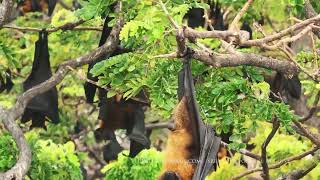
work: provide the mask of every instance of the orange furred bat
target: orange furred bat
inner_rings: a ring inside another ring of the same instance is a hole
[[[174,112],[173,119],[174,119],[175,127],[169,135],[167,145],[165,152],[165,160],[162,172],[158,179],[162,180],[203,180],[211,172],[215,169],[218,163],[217,154],[220,146],[221,138],[216,136],[212,127],[204,124],[200,117],[198,106],[195,97],[193,80],[190,65],[190,60],[187,56],[184,61],[184,66],[182,70],[179,74],[179,83],[178,90],[179,102]]]

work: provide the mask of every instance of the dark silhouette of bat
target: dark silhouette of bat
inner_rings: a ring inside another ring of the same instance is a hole
[[[221,8],[218,2],[216,4],[213,2],[209,4],[210,6],[210,10],[209,17],[215,30],[225,30],[226,28],[224,24],[223,15],[221,12]],[[191,8],[185,16],[186,19],[187,17],[188,25],[189,27],[194,28],[198,27],[202,27],[205,25],[204,10],[205,9],[199,8]],[[209,26],[208,29],[209,30],[210,30]]]
[[[161,180],[179,179],[184,179],[203,180],[211,172],[216,169],[217,163],[218,165],[217,155],[220,145],[221,139],[215,135],[214,129],[210,126],[204,124],[200,117],[198,106],[195,97],[195,91],[190,66],[190,58],[185,58],[183,70],[179,74],[178,83],[179,85],[178,90],[179,102],[175,110],[173,117],[175,125],[174,130],[170,133],[167,144],[165,155],[165,161],[162,175],[160,177]],[[193,159],[195,163],[192,163]]]
[[[61,120],[59,119],[58,106],[58,99],[57,90],[54,86],[53,88],[35,97],[28,103],[24,113],[21,120],[24,123],[32,119],[32,123],[31,128],[38,127],[46,128],[45,125],[45,120],[46,118],[50,119],[52,123],[57,123]],[[23,88],[25,92],[26,91],[31,88],[42,83],[50,78],[52,74],[50,66],[48,46],[48,36],[47,32],[39,32],[39,38],[37,42],[36,40],[35,47],[35,52],[33,64],[31,73],[23,84]]]
[[[120,145],[115,136],[114,132],[113,131],[111,135],[110,133],[110,142],[103,147],[103,154],[104,160],[108,163],[113,160],[116,160],[118,155],[123,149]]]
[[[145,117],[143,108],[144,104],[131,99],[127,100],[121,99],[119,100],[115,97],[110,98],[106,98],[104,90],[99,89],[100,108],[98,117],[101,122],[98,129],[97,128],[95,132],[95,136],[98,141],[103,140],[111,140],[110,145],[105,147],[109,148],[114,147],[113,150],[119,150],[119,148],[115,148],[117,143],[115,138],[114,131],[118,129],[125,129],[128,136],[130,140],[130,152],[129,157],[134,157],[142,150],[150,147],[150,140],[147,138],[146,133],[144,119]],[[111,151],[109,156],[105,153],[104,154],[105,161],[110,160],[108,156],[115,157],[117,156],[112,156],[112,154],[117,154],[120,152]]]
[[[126,129],[128,135],[130,140],[130,152],[129,156],[132,157],[136,156],[142,149],[149,148],[150,144],[149,140],[145,134],[144,113],[143,109],[144,103],[141,103],[132,99],[126,100],[122,98],[118,99],[115,97],[107,98],[107,91],[93,84],[86,82],[84,86],[86,98],[88,103],[94,103],[94,97],[98,88],[99,108],[100,106],[99,115],[99,119],[101,122],[99,126],[95,131],[95,136],[98,141],[103,140],[110,140],[109,144],[104,147],[104,157],[106,161],[114,160],[117,156],[113,155],[120,153],[120,148],[118,148],[118,143],[114,137],[114,131],[118,129]],[[112,27],[108,27],[108,23],[113,19],[109,17],[106,17],[103,30],[99,44],[101,47],[106,41],[111,32]],[[90,71],[96,63],[108,58],[108,55],[107,55],[89,64],[87,78],[93,81],[98,81],[98,77],[93,77]],[[109,57],[128,52],[128,50],[117,48]],[[138,96],[144,100],[148,99],[141,90]],[[109,152],[111,154],[107,154],[108,150],[113,150]]]
[[[85,82],[84,87],[86,98],[88,103],[93,103],[96,92],[97,86],[91,83],[87,82]],[[111,32],[112,28],[110,27],[108,27],[108,23],[113,19],[107,16],[104,22],[103,31],[100,39],[99,46],[99,47],[103,45],[106,41]],[[90,72],[90,71],[96,63],[97,63],[107,58],[108,57],[104,56],[100,58],[93,62],[89,63],[87,75],[87,78],[91,80],[96,82],[98,81],[98,77],[94,77]]]
[[[0,93],[1,93],[6,90],[8,92],[12,89],[13,85],[13,83],[11,79],[11,71],[9,70],[8,69],[5,73],[5,77],[0,76]],[[6,79],[3,79],[4,78]]]

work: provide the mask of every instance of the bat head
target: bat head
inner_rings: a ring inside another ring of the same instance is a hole
[[[161,176],[159,180],[180,180],[181,178],[180,179],[179,175],[172,171],[168,171],[166,172]]]

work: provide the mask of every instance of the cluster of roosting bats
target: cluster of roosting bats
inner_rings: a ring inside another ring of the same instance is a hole
[[[165,160],[163,170],[159,178],[163,180],[173,180],[204,179],[209,173],[215,169],[218,164],[218,159],[225,155],[227,151],[220,146],[221,140],[228,143],[231,134],[224,134],[216,135],[213,128],[203,123],[200,117],[197,102],[195,98],[194,84],[190,66],[191,66],[191,59],[187,56],[182,59],[183,67],[178,76],[178,93],[179,101],[173,114],[174,126],[169,135],[165,152]],[[99,117],[100,123],[99,127],[95,131],[95,136],[97,140],[107,140],[110,142],[104,146],[104,159],[108,162],[116,159],[118,154],[123,150],[116,138],[115,130],[120,129],[125,129],[130,140],[130,157],[134,157],[142,150],[150,147],[150,132],[146,133],[144,118],[144,107],[149,106],[147,92],[141,91],[135,98],[126,100],[119,95],[107,99],[107,91],[87,81],[84,85],[85,95],[88,103],[95,103],[94,98],[97,90],[98,94]],[[33,98],[28,104],[22,117],[21,122],[26,122],[32,120],[31,128],[37,127],[46,128],[45,121],[49,120],[53,123],[59,123],[58,102],[58,96],[56,86],[51,89]],[[39,38],[35,45],[34,59],[31,73],[22,85],[25,91],[47,80],[52,76],[48,46],[48,33],[44,30],[39,33]],[[281,94],[281,97],[299,99],[301,92],[301,85],[297,75],[288,80],[282,73],[275,72],[273,76],[266,79],[271,86],[272,93],[270,98],[275,101],[279,98],[273,94]],[[18,4],[22,14],[34,11],[47,11],[49,17],[52,13],[57,1],[55,0],[25,0]],[[226,30],[227,26],[224,22],[223,15],[220,7],[218,3],[210,5],[209,17],[215,30]],[[200,8],[192,8],[186,15],[187,22],[189,27],[193,28],[205,25],[204,10]],[[131,51],[123,48],[119,47],[107,57],[103,57],[89,64],[87,78],[93,81],[97,81],[98,77],[93,77],[89,72],[92,67],[98,62],[113,56]],[[0,77],[0,92],[5,90],[9,91],[12,88],[11,73],[9,69],[5,74],[4,78]],[[111,29],[107,24],[113,19],[106,16],[99,46],[103,45],[110,34]],[[252,39],[252,31],[250,27],[247,23],[243,23],[241,29],[249,32]],[[222,155],[217,156],[219,151]]]

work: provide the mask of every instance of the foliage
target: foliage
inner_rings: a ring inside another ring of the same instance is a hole
[[[18,157],[18,150],[14,141],[12,137],[7,133],[1,133],[0,140],[0,172],[3,172],[14,166],[16,162]]]
[[[150,149],[148,150],[144,150],[139,153],[135,158],[131,158],[127,156],[128,152],[126,151],[123,152],[119,154],[118,159],[118,160],[107,165],[102,169],[102,172],[106,174],[105,178],[106,180],[111,179],[124,180],[128,179],[137,180],[145,179],[143,180],[151,180],[156,179],[160,170],[162,166],[162,154],[154,149]]]
[[[68,142],[64,144],[56,144],[49,140],[44,140],[40,139],[36,132],[32,131],[25,135],[28,142],[31,147],[33,156],[32,161],[31,167],[27,175],[26,179],[52,179],[56,180],[63,179],[72,179],[77,180],[82,178],[79,159],[75,153],[75,148],[73,142]],[[13,139],[8,133],[1,132],[0,141],[0,171],[2,172],[7,170],[13,166],[16,162],[18,157],[18,151]]]
[[[239,154],[237,154],[230,159],[222,158],[224,159],[219,160],[219,166],[216,171],[212,172],[206,179],[207,180],[219,180],[232,179],[232,177],[244,171],[245,169],[244,167],[240,165],[241,157]]]

